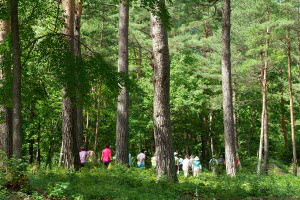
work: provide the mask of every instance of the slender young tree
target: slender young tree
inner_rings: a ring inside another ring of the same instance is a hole
[[[63,131],[62,144],[63,142],[62,149],[63,159],[65,168],[78,168],[79,164],[79,156],[78,152],[79,152],[77,141],[76,132],[76,108],[74,105],[74,95],[70,95],[70,88],[71,88],[70,84],[67,80],[63,86],[62,92],[63,100],[62,98]],[[74,0],[62,0],[62,6],[64,13],[65,26],[63,29],[63,34],[67,35],[66,38],[69,44],[71,54],[75,56],[74,45],[74,20],[75,4]],[[71,69],[66,69],[69,70]]]
[[[263,127],[264,123],[265,110],[263,106],[261,117],[261,125],[260,140],[258,153],[258,157],[257,174],[260,175],[261,173],[261,166],[263,153],[264,135],[264,131]],[[263,51],[260,51],[260,59],[262,63],[261,70],[261,82],[263,83],[264,77],[264,72],[263,55]],[[263,90],[263,84],[262,85],[262,92]],[[264,98],[264,95],[263,96]]]
[[[17,158],[21,158],[22,156],[22,141],[21,118],[21,75],[22,71],[21,62],[21,57],[20,44],[19,31],[18,8],[18,0],[11,0],[10,2],[11,26],[12,42],[13,64],[13,118],[12,122],[13,122],[12,128],[13,134],[13,153]]]
[[[266,38],[265,47],[266,45],[265,52],[265,56],[262,80],[262,85],[263,105],[263,114],[262,125],[264,144],[264,158],[263,171],[266,175],[268,173],[269,157],[269,145],[268,126],[268,114],[267,95],[267,74],[269,63],[269,36],[270,32],[269,25],[270,24],[267,24],[266,33]],[[269,1],[267,0],[266,11],[266,22],[268,23],[269,19]]]
[[[290,108],[291,127],[292,142],[293,152],[293,175],[296,176],[297,176],[297,154],[296,147],[295,130],[294,109],[293,98],[292,79],[292,67],[291,48],[291,43],[290,32],[289,28],[287,28],[286,33],[286,38],[288,46],[287,47],[288,66],[288,76],[289,90]]]
[[[173,147],[171,130],[170,113],[170,63],[167,31],[161,19],[155,14],[151,13],[151,35],[153,47],[154,69],[154,78],[153,82],[154,86],[154,101],[153,99],[154,107],[153,111],[154,131],[155,141],[157,161],[157,165],[156,170],[158,180],[165,174],[169,180],[173,182],[177,182],[178,180],[175,167],[175,162],[173,152]],[[157,6],[157,10],[162,8],[160,7],[166,5],[164,0],[159,0],[160,6]]]
[[[230,0],[223,0],[222,27],[222,82],[223,104],[224,125],[225,147],[226,167],[226,171],[227,175],[234,176],[236,175],[235,153],[235,143],[234,130],[233,107],[232,92],[231,69],[231,61],[230,38],[230,13],[231,11]]]
[[[116,134],[116,154],[117,162],[124,164],[128,164],[129,160],[128,155],[129,157],[129,139],[128,116],[129,94],[127,88],[123,86],[120,93],[118,97],[117,115]],[[119,6],[119,51],[118,68],[118,72],[121,72],[128,76],[128,37],[129,15],[129,0],[123,0]]]
[[[10,158],[12,157],[12,110],[11,106],[8,106],[9,103],[3,102],[3,105],[0,105],[0,118],[4,120],[0,122],[0,150],[4,151],[7,157]],[[0,80],[4,81],[4,82],[8,83],[11,75],[11,69],[10,62],[8,62],[8,59],[9,55],[4,53],[3,55],[0,55],[0,62],[2,66],[2,69],[0,69]],[[0,46],[3,43],[6,37],[10,30],[10,22],[9,20],[5,20],[0,22]],[[1,88],[4,85],[0,85]]]

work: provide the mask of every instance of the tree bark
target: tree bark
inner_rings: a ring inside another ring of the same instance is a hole
[[[264,115],[265,110],[263,106],[261,120],[261,129],[260,140],[258,153],[258,157],[257,174],[260,175],[261,173],[261,165],[262,161],[263,149],[264,139],[263,141],[264,135],[264,119],[265,113]],[[261,70],[261,81],[263,84],[264,76],[264,67],[262,63]],[[260,59],[263,63],[263,51],[260,51]],[[263,85],[262,87],[262,92],[263,90]]]
[[[213,115],[212,102],[212,98],[210,95],[210,106],[209,121],[209,125],[210,141],[210,146],[211,154],[214,155],[215,153],[215,142],[214,138],[213,125],[212,127],[213,123]]]
[[[19,32],[18,9],[18,0],[12,0],[10,1],[11,17],[11,25],[12,41],[13,63],[13,117],[12,121],[13,125],[12,124],[13,138],[13,155],[17,158],[22,158],[22,141],[21,118],[21,72],[22,74],[21,59],[20,43]]]
[[[85,135],[84,144],[86,148],[89,148],[89,137],[88,139],[89,133],[89,111],[87,111],[86,116],[86,120]]]
[[[128,164],[129,160],[128,158],[129,152],[129,135],[128,114],[129,96],[128,89],[124,86],[123,86],[120,93],[118,97],[117,113],[116,136],[116,158],[118,163],[124,164]],[[129,16],[129,0],[123,0],[119,6],[119,39],[118,72],[125,73],[125,76],[128,76],[128,38]]]
[[[76,2],[75,22],[74,31],[74,36],[75,38],[74,43],[74,47],[75,55],[80,58],[81,56],[81,49],[80,36],[81,32],[80,30],[81,26],[82,6],[82,2],[79,0],[77,1]],[[83,113],[82,100],[80,92],[77,92],[76,114],[76,133],[78,149],[80,149],[81,144],[82,146],[83,134]],[[81,75],[77,73],[77,77]],[[77,83],[79,86],[80,87],[80,83]]]
[[[157,165],[156,170],[158,180],[164,175],[172,182],[177,182],[178,180],[175,167],[175,162],[173,152],[173,146],[171,130],[170,111],[170,62],[168,44],[168,40],[167,31],[159,17],[151,13],[151,36],[153,45],[154,67],[154,78],[153,82],[154,86],[154,101],[153,99],[154,107],[153,111],[154,131],[155,141],[157,161]],[[163,6],[166,1],[163,0],[158,0]]]
[[[12,157],[12,108],[7,104],[11,103],[12,99],[13,98],[9,98],[8,102],[3,104],[4,105],[0,105],[0,116],[1,120],[0,129],[0,150],[4,151],[7,157],[10,158]],[[2,54],[4,55],[0,55],[0,62],[3,66],[3,70],[0,69],[0,80],[8,84],[10,84],[11,70],[11,68],[9,60],[10,55],[7,53]],[[2,45],[2,43],[6,38],[6,37],[10,31],[10,21],[6,20],[7,21],[1,21],[0,24],[0,45]],[[4,86],[5,85],[0,85],[0,87]]]
[[[76,115],[77,114],[76,107],[72,104],[74,104],[74,95],[71,95],[70,90],[71,87],[69,82],[67,80],[63,86],[62,92],[63,100],[62,98],[63,132],[63,139],[62,143],[63,151],[64,167],[70,169],[79,167],[79,151],[77,142],[76,131],[76,126],[77,122]],[[68,41],[70,49],[70,53],[75,56],[74,45],[74,16],[75,4],[74,0],[62,0],[62,7],[64,11],[64,15],[65,25],[66,25],[63,29],[63,34],[70,35],[65,39]]]
[[[268,57],[269,39],[269,33],[270,35],[269,25],[267,25],[266,34],[266,43],[265,58],[265,62],[263,72],[262,92],[263,98],[263,115],[264,113],[263,120],[263,125],[264,145],[264,160],[263,171],[266,175],[268,173],[269,157],[269,145],[268,126],[268,116],[267,97],[267,79],[268,63],[269,55]],[[266,20],[268,23],[269,19],[269,6],[267,1],[266,14]]]
[[[287,46],[288,66],[288,76],[289,90],[290,108],[291,127],[292,142],[293,152],[293,175],[296,176],[297,176],[297,156],[296,145],[295,132],[294,113],[293,98],[292,79],[292,68],[291,50],[291,46],[290,31],[288,27],[286,31],[286,36],[288,47]]]
[[[230,4],[230,0],[223,0],[222,27],[222,81],[223,103],[224,126],[225,146],[226,170],[227,175],[234,176],[236,175],[235,152],[234,129],[233,111],[232,94],[231,68],[231,61],[230,38],[230,15],[231,9]]]
[[[238,153],[239,147],[237,127],[237,115],[236,110],[235,108],[233,112],[234,128],[234,133],[235,149],[237,155]],[[233,102],[234,108],[238,107],[236,105],[236,93],[237,92],[233,91]]]

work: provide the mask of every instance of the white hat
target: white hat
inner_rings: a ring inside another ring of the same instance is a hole
[[[174,151],[174,155],[177,155],[179,153],[175,152]]]
[[[199,160],[199,157],[197,156],[196,155],[195,160]]]

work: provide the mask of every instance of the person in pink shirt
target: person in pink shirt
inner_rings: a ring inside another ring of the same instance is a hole
[[[112,156],[112,150],[110,149],[110,145],[106,145],[106,148],[102,151],[101,160],[104,164],[105,167],[107,168],[112,159],[111,154]]]
[[[80,146],[81,151],[79,153],[80,159],[81,167],[84,167],[84,163],[86,162],[87,152],[85,149],[86,148],[82,146],[81,148]]]

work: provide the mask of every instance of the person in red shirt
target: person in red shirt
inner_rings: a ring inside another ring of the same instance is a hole
[[[102,151],[101,160],[104,164],[105,167],[107,168],[112,159],[111,154],[112,156],[112,150],[110,149],[110,145],[106,145],[106,148]]]

